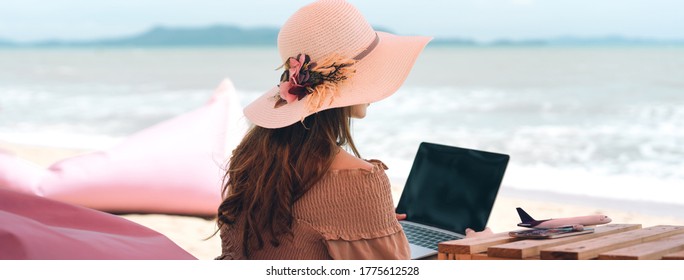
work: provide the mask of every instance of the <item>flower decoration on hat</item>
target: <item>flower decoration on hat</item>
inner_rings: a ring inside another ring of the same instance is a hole
[[[281,76],[278,95],[275,96],[276,100],[274,108],[278,108],[285,105],[301,100],[308,95],[306,107],[312,113],[322,106],[327,98],[331,104],[338,94],[340,84],[349,78],[355,73],[354,65],[356,60],[343,57],[342,55],[333,54],[326,57],[317,62],[312,62],[309,56],[305,54],[299,54],[295,57],[289,57],[282,66],[285,70]]]

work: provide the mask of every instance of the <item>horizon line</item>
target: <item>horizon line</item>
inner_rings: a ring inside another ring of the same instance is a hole
[[[644,36],[613,34],[608,33],[603,35],[585,35],[563,34],[535,37],[500,37],[485,39],[481,39],[465,36],[434,36],[434,42],[441,43],[455,43],[481,45],[500,44],[557,43],[559,41],[577,41],[573,43],[602,40],[601,41],[609,40],[620,41],[620,43],[655,44],[680,44],[684,43],[684,38],[663,38],[651,36]],[[0,46],[14,46],[18,47],[27,46],[34,46],[44,44],[94,44],[103,43],[110,41],[129,39],[143,36],[157,30],[165,30],[175,32],[188,32],[204,30],[215,28],[232,29],[243,31],[265,30],[278,32],[280,27],[264,25],[262,26],[243,26],[232,24],[211,24],[207,25],[195,26],[186,25],[182,26],[164,25],[156,25],[149,27],[145,30],[123,35],[110,35],[102,37],[80,38],[48,38],[28,40],[18,40],[0,35]],[[398,34],[387,28],[380,26],[372,26],[377,31],[381,31],[403,36],[419,36],[414,34]]]

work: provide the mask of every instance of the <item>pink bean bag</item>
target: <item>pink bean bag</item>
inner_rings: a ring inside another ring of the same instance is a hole
[[[0,189],[0,259],[37,259],[41,260],[54,259],[80,260],[89,259],[149,259],[166,260],[170,259],[189,260],[197,259],[160,233],[117,216],[83,207],[71,205],[33,195]]]
[[[133,134],[113,148],[65,159],[55,163],[46,169],[20,158],[0,152],[0,187],[28,194],[32,194],[108,212],[162,213],[207,216],[215,215],[221,200],[220,188],[226,159],[245,133],[246,126],[233,84],[226,79],[219,87],[208,103],[200,108]]]

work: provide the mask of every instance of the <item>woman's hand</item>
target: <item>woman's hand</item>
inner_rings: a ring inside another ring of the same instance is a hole
[[[470,228],[465,229],[466,237],[467,238],[486,237],[494,234],[489,227],[486,227],[483,231],[477,232]]]
[[[486,237],[494,234],[489,227],[486,227],[483,231],[477,232],[470,228],[465,229],[466,237],[467,238]],[[395,213],[396,215],[397,220],[405,220],[407,216],[408,215],[404,214]]]

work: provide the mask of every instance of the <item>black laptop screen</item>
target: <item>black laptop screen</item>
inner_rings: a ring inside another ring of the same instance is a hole
[[[420,145],[397,208],[397,213],[407,213],[407,220],[440,228],[463,234],[468,227],[478,231],[483,230],[486,225],[504,175],[509,159],[508,155],[462,148],[424,142]]]

